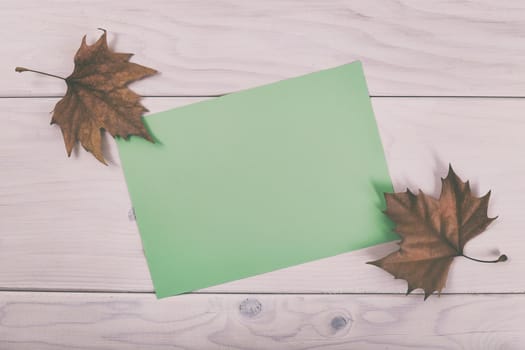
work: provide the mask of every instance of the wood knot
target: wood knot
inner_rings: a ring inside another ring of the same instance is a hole
[[[131,221],[135,221],[136,219],[136,217],[135,212],[133,206],[128,212],[128,219]]]
[[[239,306],[239,310],[242,315],[246,317],[252,318],[256,316],[260,313],[262,309],[262,305],[261,302],[256,299],[250,298],[248,298],[241,302]]]
[[[330,324],[332,328],[336,331],[338,331],[346,327],[348,323],[352,321],[351,319],[347,319],[346,317],[342,316],[336,316],[334,317],[333,317]]]

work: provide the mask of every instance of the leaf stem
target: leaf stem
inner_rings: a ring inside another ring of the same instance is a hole
[[[508,260],[508,257],[504,254],[500,255],[497,260],[482,260],[470,257],[462,253],[460,256],[464,257],[473,261],[484,263],[496,263],[506,261]]]
[[[28,71],[44,75],[57,78],[59,79],[66,80],[65,78],[55,75],[43,72],[30,69],[22,67],[17,67],[16,66],[15,71],[20,73],[21,72]]]

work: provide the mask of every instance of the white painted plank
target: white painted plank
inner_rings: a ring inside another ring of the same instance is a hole
[[[107,148],[111,154],[112,164],[106,168],[82,150],[67,160],[59,129],[48,124],[49,113],[57,99],[0,99],[2,137],[0,145],[0,287],[24,289],[105,290],[151,291],[152,287],[135,222],[127,217],[131,206],[113,140],[107,138]],[[525,279],[517,278],[525,268],[524,247],[522,204],[525,200],[525,183],[521,180],[525,169],[525,159],[518,156],[519,150],[525,149],[525,140],[522,136],[525,120],[516,112],[525,109],[525,101],[517,99],[414,99],[380,98],[373,102],[392,177],[397,190],[422,188],[425,192],[436,195],[439,191],[439,177],[446,175],[448,161],[453,163],[459,175],[471,181],[476,192],[480,194],[493,189],[489,214],[501,216],[486,232],[467,245],[467,253],[478,258],[495,258],[499,252],[509,255],[510,261],[498,264],[482,264],[458,258],[452,268],[446,292],[525,292]],[[395,244],[390,243],[211,288],[206,291],[253,292],[390,292],[405,292],[405,282],[397,280],[375,267],[363,263],[378,258],[395,249]],[[144,102],[153,112],[192,102],[198,99],[150,98]]]
[[[5,132],[0,142],[0,247],[0,280],[0,286],[25,288],[110,289],[151,290],[151,284],[136,224],[130,217],[131,205],[120,165],[116,146],[111,138],[104,138],[110,166],[104,166],[82,149],[77,148],[71,158],[67,158],[60,130],[57,126],[49,126],[50,112],[58,99],[0,99],[1,113],[0,122]],[[156,99],[147,104],[153,112],[186,103],[185,99]]]
[[[25,73],[21,77],[14,72],[14,66],[25,66],[65,76],[69,75],[73,69],[72,57],[85,33],[92,42],[100,35],[95,28],[102,27],[110,31],[110,42],[117,50],[136,53],[135,61],[158,69],[162,74],[135,85],[142,95],[201,95],[225,93],[357,60],[363,60],[372,95],[474,95],[525,96],[525,3],[520,0],[492,1],[346,0],[250,0],[175,0],[131,0],[107,1],[79,0],[75,2],[27,0],[22,4],[17,0],[3,0],[0,4],[0,39],[2,43],[0,95],[18,96],[60,94],[66,89],[62,81]]]
[[[42,293],[1,293],[0,298],[1,321],[0,326],[0,348],[12,350],[33,349],[45,350],[54,349],[236,349],[252,350],[347,349],[378,350],[438,349],[487,350],[499,349],[522,350],[525,343],[525,334],[521,325],[525,322],[525,295],[460,295],[431,298],[424,303],[420,297],[373,295],[298,296],[294,295],[189,295],[156,300],[153,295]]]

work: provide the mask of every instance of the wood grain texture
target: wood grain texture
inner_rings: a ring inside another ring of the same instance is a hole
[[[0,143],[1,182],[0,189],[0,288],[21,289],[151,291],[152,287],[135,222],[129,219],[130,203],[113,139],[105,139],[112,165],[104,167],[82,150],[67,160],[59,129],[48,125],[49,113],[57,99],[0,99],[2,137]],[[427,193],[437,195],[440,188],[439,177],[445,176],[450,161],[464,180],[470,179],[477,195],[493,189],[489,216],[501,215],[499,219],[482,235],[467,245],[467,254],[480,258],[496,258],[499,252],[507,254],[511,260],[498,264],[482,264],[459,258],[454,262],[445,292],[461,293],[478,292],[525,292],[525,280],[518,278],[525,267],[525,259],[521,253],[525,240],[522,231],[525,222],[520,209],[525,200],[525,186],[521,178],[525,168],[525,159],[516,155],[525,147],[525,140],[522,136],[525,120],[518,111],[525,109],[525,101],[520,99],[487,99],[377,98],[373,102],[394,186],[399,190],[420,188]],[[396,249],[396,244],[390,243],[206,289],[207,292],[284,292],[371,293],[384,292],[403,293],[407,283],[393,278],[376,267],[363,264]],[[150,98],[143,101],[153,112],[197,101],[197,99]]]
[[[474,350],[522,350],[525,343],[525,336],[521,326],[525,321],[525,295],[495,295],[451,296],[432,298],[425,303],[418,297],[390,296],[351,296],[187,295],[160,300],[151,295],[52,293],[0,293],[0,349],[18,350],[83,349],[161,349],[200,350],[204,349],[283,350],[316,349],[345,350],[349,349],[372,350],[382,349],[397,350],[421,349]]]
[[[0,39],[2,43],[0,96],[45,96],[62,94],[66,89],[62,81],[25,73],[21,76],[14,72],[14,66],[25,66],[64,76],[69,75],[73,68],[72,57],[85,33],[92,43],[100,34],[95,28],[101,27],[108,30],[111,44],[116,50],[135,53],[135,61],[159,70],[162,74],[136,85],[135,89],[143,95],[205,95],[226,93],[362,59],[372,95],[460,95],[525,96],[525,3],[520,0],[493,1],[345,0],[268,0],[264,1],[224,0],[175,1],[153,0],[145,4],[142,0],[110,1],[78,0],[74,2],[27,0],[21,5],[18,0],[3,0],[0,4]]]

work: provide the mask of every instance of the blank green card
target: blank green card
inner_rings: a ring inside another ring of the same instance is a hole
[[[154,285],[158,298],[194,290],[346,252],[394,239],[389,223],[382,213],[383,205],[382,192],[393,192],[361,65],[356,62],[350,64],[201,102],[145,117],[145,122],[157,141],[155,145],[137,137],[118,141],[120,155]]]

